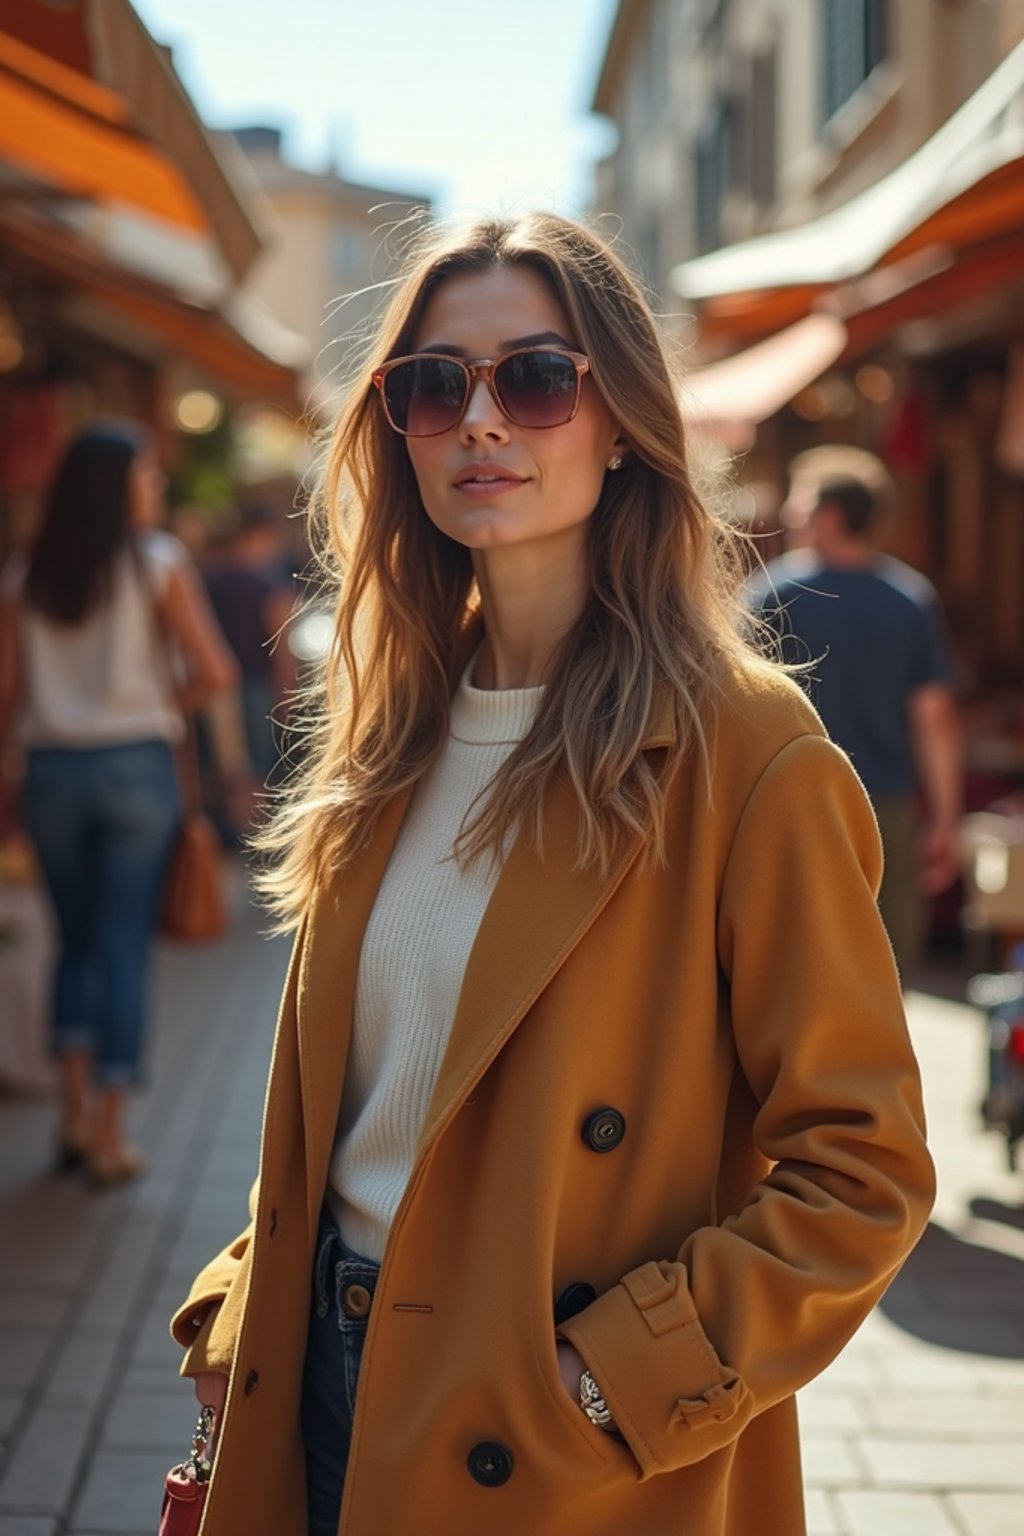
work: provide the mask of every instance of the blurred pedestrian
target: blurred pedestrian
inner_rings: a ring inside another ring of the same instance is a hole
[[[164,479],[147,433],[132,423],[105,420],[86,427],[68,447],[55,476],[35,543],[28,557],[15,556],[4,573],[0,603],[0,747],[13,720],[25,752],[23,814],[56,913],[59,947],[53,995],[53,1041],[59,1064],[61,1103],[56,1162],[65,1171],[84,1166],[96,1185],[116,1184],[143,1171],[142,1156],[127,1141],[125,1118],[128,1091],[140,1080],[146,1014],[146,973],[158,912],[161,884],[180,817],[173,748],[183,735],[183,711],[235,682],[235,667],[210,615],[199,580],[180,542],[158,528]],[[179,684],[171,676],[171,656],[177,648],[185,668]]]
[[[809,692],[832,739],[848,753],[869,794],[878,820],[886,860],[879,901],[903,979],[908,978],[920,956],[925,932],[927,898],[946,889],[958,875],[957,829],[962,793],[961,737],[945,623],[934,588],[919,572],[881,552],[878,541],[894,499],[894,486],[882,462],[862,449],[823,445],[795,459],[783,519],[804,545],[771,563],[753,585],[755,605],[777,632],[787,661],[811,664],[806,674]]]
[[[235,525],[206,560],[206,586],[216,617],[239,666],[241,718],[237,722],[245,739],[240,750],[250,767],[249,777],[219,776],[227,796],[220,817],[227,843],[233,840],[232,828],[248,825],[256,794],[272,780],[279,757],[278,732],[282,731],[296,679],[295,660],[283,636],[296,602],[292,583],[284,576],[281,520],[274,509],[258,502],[242,510]],[[222,768],[226,756],[240,756],[230,745],[236,727],[229,707],[206,711],[213,756]],[[250,799],[238,799],[238,789]]]
[[[794,1390],[828,1364],[882,1292],[923,1225],[933,1191],[914,1060],[874,891],[881,864],[874,821],[860,785],[798,688],[747,645],[738,561],[690,485],[677,387],[642,293],[612,249],[579,225],[545,214],[481,223],[414,258],[339,421],[319,499],[342,575],[334,643],[322,673],[318,746],[263,841],[277,859],[265,878],[283,922],[301,924],[274,1050],[253,1224],[201,1273],[173,1324],[202,1401],[225,1407],[203,1536],[337,1535],[796,1536],[804,1529]]]
[[[279,756],[274,725],[276,710],[285,706],[296,677],[291,650],[280,638],[295,606],[295,592],[282,570],[283,544],[280,517],[270,506],[255,503],[241,510],[237,528],[207,567],[206,583],[216,617],[240,667],[241,700],[248,753],[256,779],[263,785],[270,779]]]

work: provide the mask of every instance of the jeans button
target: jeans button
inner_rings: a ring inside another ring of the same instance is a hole
[[[372,1294],[366,1286],[358,1283],[350,1283],[344,1287],[341,1296],[341,1307],[346,1316],[357,1320],[366,1318],[371,1310],[372,1300]]]

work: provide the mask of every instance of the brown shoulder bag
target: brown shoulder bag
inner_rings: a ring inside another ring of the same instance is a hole
[[[194,713],[182,708],[187,735],[176,757],[184,817],[166,871],[159,927],[163,936],[174,940],[193,943],[212,941],[226,934],[229,924],[224,859],[219,837],[213,822],[204,809]],[[139,555],[139,572],[147,597],[169,693],[177,700],[169,636]]]

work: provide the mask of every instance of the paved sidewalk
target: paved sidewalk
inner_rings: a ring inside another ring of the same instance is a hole
[[[163,1472],[184,1452],[194,1415],[190,1388],[176,1378],[178,1352],[167,1335],[167,1319],[199,1265],[245,1221],[245,1198],[254,1169],[264,1082],[287,944],[262,940],[256,915],[244,908],[235,934],[221,946],[161,953],[152,1058],[153,1088],[138,1104],[136,1135],[153,1157],[154,1173],[138,1187],[100,1196],[44,1174],[53,1114],[47,1103],[0,1101],[0,1536],[154,1536]],[[1001,1144],[976,1130],[982,1058],[979,1021],[964,1007],[913,994],[908,1005],[924,1071],[940,1185],[940,1199],[928,1235],[887,1298],[828,1372],[800,1396],[811,1536],[1024,1536],[1024,1176],[1003,1172]]]
[[[931,1141],[940,1179],[934,1216],[924,1238],[890,1291],[837,1361],[800,1396],[810,1536],[1024,1536],[1024,1172],[1008,1174],[1001,1139],[979,1132],[975,1108],[981,1099],[984,1063],[981,1021],[971,1008],[919,994],[908,996],[908,1012],[923,1071]]]
[[[164,949],[157,962],[158,1003],[150,1053],[153,1085],[138,1103],[133,1131],[152,1159],[153,1173],[137,1186],[106,1194],[89,1193],[78,1181],[45,1176],[54,1113],[50,1104],[0,1101],[0,1433],[0,1536],[80,1536],[111,1532],[155,1536],[164,1472],[186,1452],[196,1413],[191,1387],[176,1376],[181,1353],[168,1336],[167,1320],[199,1267],[245,1223],[247,1190],[255,1171],[260,1117],[277,1001],[289,953],[286,941],[261,939],[257,914],[238,900],[238,922],[232,937],[212,947]]]

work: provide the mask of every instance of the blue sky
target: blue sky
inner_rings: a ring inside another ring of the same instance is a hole
[[[204,119],[214,127],[260,122],[282,126],[287,157],[310,169],[322,169],[334,158],[347,178],[433,195],[445,213],[461,214],[545,205],[570,213],[582,211],[590,190],[590,165],[614,140],[609,128],[588,111],[616,3],[610,0],[297,0],[135,0],[136,8],[156,40],[172,45],[177,69]]]

